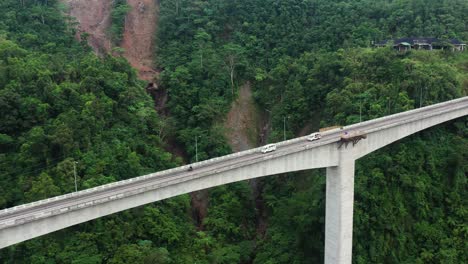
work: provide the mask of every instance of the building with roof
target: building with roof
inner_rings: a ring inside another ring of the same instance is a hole
[[[466,44],[457,39],[442,40],[442,39],[427,37],[412,37],[410,38],[402,38],[391,40],[386,40],[379,42],[374,45],[377,47],[384,47],[390,45],[392,45],[395,50],[402,51],[406,51],[414,49],[419,50],[447,49],[451,49],[454,51],[464,51],[467,49]]]

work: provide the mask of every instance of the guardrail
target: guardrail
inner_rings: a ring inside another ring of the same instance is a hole
[[[188,181],[216,174],[218,173],[253,164],[258,163],[258,159],[263,161],[277,158],[297,152],[303,151],[303,149],[291,149],[291,150],[284,152],[276,152],[266,155],[262,155],[252,160],[238,164],[234,164],[221,168],[216,168],[206,172],[182,177],[173,177],[169,178],[165,181],[154,184],[143,186],[132,190],[117,194],[94,200],[72,205],[68,207],[42,212],[19,219],[4,222],[0,224],[0,229],[18,225],[34,221],[67,212],[73,211],[95,205],[132,196],[149,191],[165,187],[170,185]],[[315,147],[329,144],[338,140],[330,139],[323,141],[314,143]],[[116,184],[114,183],[109,184],[110,185]],[[128,181],[133,179],[129,179]],[[310,148],[303,148],[308,149]]]
[[[102,191],[131,183],[159,177],[177,173],[186,172],[190,166],[195,167],[202,167],[206,165],[258,152],[260,152],[262,147],[252,149],[202,161],[195,163],[182,166],[141,176],[121,181],[111,183],[76,192],[58,196],[42,200],[5,209],[0,211],[0,217],[46,204],[53,203],[64,200],[81,197],[93,193]],[[449,105],[455,104],[466,101],[468,104],[468,97],[461,98],[433,105],[407,111],[400,113],[394,114],[376,119],[370,120],[355,124],[343,127],[343,130],[350,130],[397,118],[399,118],[427,111],[431,109],[435,109]],[[306,140],[307,136],[305,136],[296,138],[276,143],[279,146],[289,145]],[[341,129],[337,128],[321,133],[324,135],[333,134]],[[428,112],[428,115],[433,114],[435,112]],[[421,115],[414,118],[417,119],[421,118]],[[377,130],[385,128],[383,127],[378,127]],[[368,132],[374,131],[374,128]],[[407,120],[403,122],[409,122]]]

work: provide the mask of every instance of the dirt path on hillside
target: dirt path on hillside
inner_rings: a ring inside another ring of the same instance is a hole
[[[154,68],[153,70],[154,60],[154,38],[157,27],[159,12],[159,0],[127,0],[127,2],[132,8],[128,13],[126,17],[125,26],[121,47],[125,49],[124,56],[133,67],[137,69],[140,79],[151,81],[158,74]]]
[[[111,47],[111,40],[107,37],[106,32],[109,27],[111,22],[110,17],[111,5],[112,1],[100,0],[62,0],[68,7],[68,13],[71,17],[75,17],[78,24],[77,27],[77,38],[80,38],[80,35],[85,32],[89,34],[88,41],[89,44],[97,54],[103,54],[110,51]]]

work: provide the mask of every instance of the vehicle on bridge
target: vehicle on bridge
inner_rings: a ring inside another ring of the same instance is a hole
[[[276,144],[269,144],[264,146],[263,146],[261,150],[261,152],[265,154],[266,153],[271,152],[276,150]]]
[[[320,127],[319,132],[323,132],[336,129],[343,129],[343,126],[337,125],[335,126],[333,126],[321,128]]]
[[[313,141],[317,140],[321,138],[321,134],[318,132],[316,132],[311,134],[307,137],[308,142],[309,141]]]
[[[353,144],[353,146],[358,143],[361,139],[366,139],[367,137],[367,135],[362,131],[354,131],[348,132],[350,131],[345,131],[340,137],[340,144],[338,148],[342,148],[341,147],[344,143],[346,148],[348,144],[348,143],[352,142]]]

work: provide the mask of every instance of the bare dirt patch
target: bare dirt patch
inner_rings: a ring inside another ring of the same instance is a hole
[[[132,8],[128,13],[126,17],[123,38],[121,46],[125,50],[124,55],[132,66],[137,69],[140,79],[152,81],[158,73],[153,67],[154,63],[154,37],[157,29],[157,25],[159,14],[159,1],[155,0],[127,0],[127,2]]]
[[[75,18],[78,23],[77,28],[77,38],[80,39],[82,33],[89,33],[88,42],[97,54],[103,54],[111,50],[111,42],[106,33],[111,23],[110,16],[112,1],[96,0],[62,0],[68,7],[68,15]]]
[[[251,87],[249,81],[240,88],[238,99],[232,103],[231,109],[228,114],[225,124],[227,138],[231,147],[235,152],[249,149],[255,147],[258,143],[260,132],[260,128],[259,115],[253,99]]]
[[[127,3],[132,7],[126,16],[122,42],[120,46],[124,49],[124,56],[135,69],[137,69],[139,78],[143,80],[151,81],[158,75],[158,71],[154,69],[154,38],[157,28],[159,13],[159,0],[127,0]],[[89,33],[88,42],[95,52],[100,55],[111,52],[112,48],[112,44],[108,34],[108,30],[111,25],[111,19],[112,1],[108,0],[62,0],[68,7],[68,14],[76,19],[77,23],[77,38],[80,39],[83,33]]]

